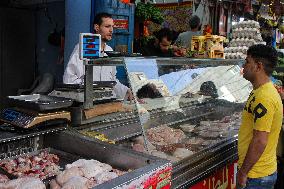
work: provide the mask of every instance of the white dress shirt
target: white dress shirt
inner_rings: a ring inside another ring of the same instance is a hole
[[[63,83],[68,84],[80,84],[84,83],[84,79],[85,71],[83,61],[79,59],[79,44],[77,44],[74,49],[71,55],[68,63],[63,76]],[[124,98],[128,89],[129,88],[122,84],[116,78],[116,67],[114,66],[93,66],[93,80],[96,81],[116,81],[116,85],[114,87],[114,91],[117,97],[121,99],[125,99]],[[113,51],[113,50],[110,46],[106,45],[104,51]]]

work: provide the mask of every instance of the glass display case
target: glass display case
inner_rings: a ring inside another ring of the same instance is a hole
[[[243,106],[252,89],[251,84],[241,76],[243,60],[207,59],[169,58],[146,57],[118,58],[104,58],[96,60],[93,64],[116,65],[124,64],[128,73],[129,85],[135,98],[131,104],[125,101],[123,103],[131,107],[131,112],[122,112],[105,115],[106,119],[102,122],[76,128],[80,132],[90,137],[89,133],[94,132],[98,135],[103,134],[97,139],[112,143],[123,147],[169,160],[173,163],[173,172],[172,183],[174,188],[190,187],[207,178],[218,170],[234,163],[237,159],[237,135]],[[227,181],[234,185],[233,180],[228,178]],[[237,168],[233,166],[233,171]]]

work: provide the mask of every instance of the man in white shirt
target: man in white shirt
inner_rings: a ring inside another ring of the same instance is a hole
[[[130,89],[119,82],[116,78],[116,66],[93,66],[93,81],[116,81],[116,85],[114,87],[114,91],[117,97],[123,99],[133,99],[132,93]],[[77,44],[74,49],[71,55],[67,66],[64,73],[63,80],[64,84],[80,84],[84,83],[84,79],[85,71],[83,61],[79,59],[79,45]],[[112,39],[113,28],[114,24],[113,20],[110,14],[106,13],[100,13],[95,16],[93,24],[95,33],[100,34],[101,36],[101,48],[103,52],[108,51],[113,51],[113,49],[105,43]],[[104,52],[104,56],[108,56],[105,54]]]

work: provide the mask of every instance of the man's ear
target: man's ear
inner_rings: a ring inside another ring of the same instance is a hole
[[[264,70],[264,66],[262,62],[259,62],[257,65],[258,70]]]
[[[99,25],[98,24],[94,24],[94,30],[97,34],[99,31]]]

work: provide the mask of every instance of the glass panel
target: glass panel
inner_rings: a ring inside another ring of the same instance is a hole
[[[143,132],[145,146],[142,145],[141,138],[135,139],[133,147],[135,150],[147,152],[154,155],[174,161],[177,161],[191,155],[200,150],[227,139],[237,134],[241,119],[241,111],[244,103],[247,99],[252,88],[251,84],[241,76],[241,65],[225,65],[219,64],[209,67],[202,64],[194,65],[190,63],[179,64],[175,64],[175,60],[170,64],[165,65],[157,63],[156,59],[132,58],[127,58],[125,61],[129,80],[133,93],[136,97],[136,105]]]

